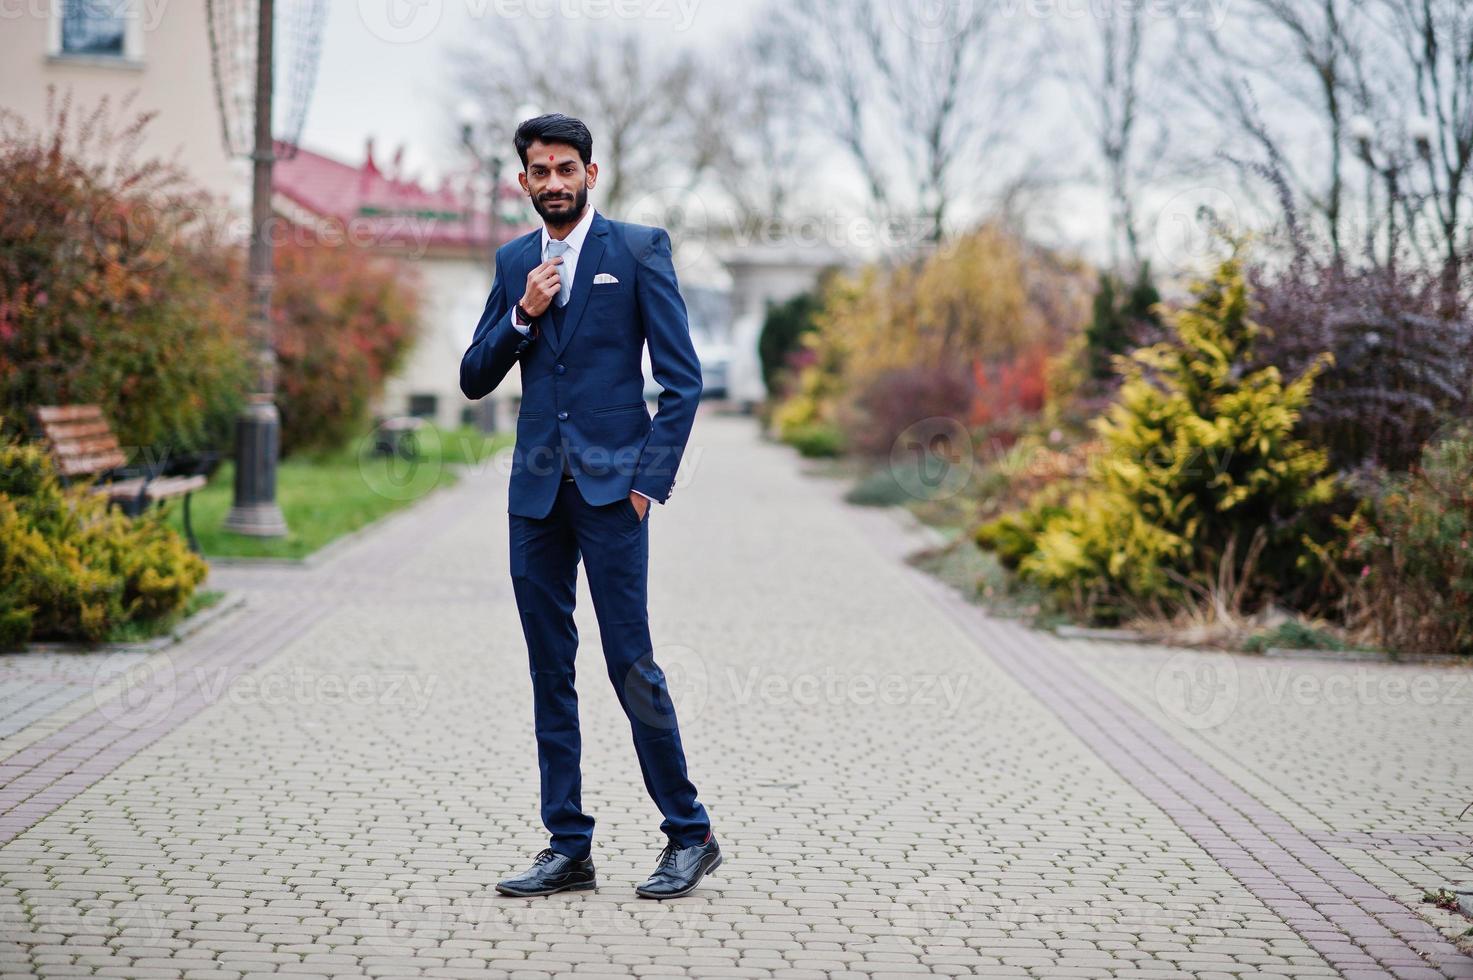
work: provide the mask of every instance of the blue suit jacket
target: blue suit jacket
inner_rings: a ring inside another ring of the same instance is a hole
[[[461,364],[460,385],[467,398],[478,399],[496,389],[516,361],[521,365],[522,396],[509,490],[509,513],[541,519],[551,511],[561,479],[561,446],[584,499],[594,505],[612,504],[636,490],[662,503],[668,498],[692,427],[702,388],[701,367],[690,336],[686,307],[678,289],[668,233],[662,229],[609,220],[596,211],[581,251],[561,333],[556,333],[550,314],[539,317],[535,339],[523,335],[512,323],[512,309],[523,292],[527,275],[540,261],[540,228],[498,248],[492,290]],[[652,420],[643,397],[642,350],[647,340],[654,378],[663,388]],[[609,273],[619,281],[593,285],[597,273]]]

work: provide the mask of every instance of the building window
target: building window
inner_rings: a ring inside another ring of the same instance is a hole
[[[98,55],[123,57],[126,53],[127,21],[124,10],[129,0],[64,0],[62,6],[60,48],[61,53],[72,55]]]
[[[49,0],[48,38],[47,57],[60,62],[76,62],[134,70],[142,69],[145,26],[156,26],[150,19],[162,14],[162,7],[145,9],[137,0]]]
[[[410,394],[409,399],[409,414],[416,417],[433,419],[437,417],[438,397],[434,394]]]

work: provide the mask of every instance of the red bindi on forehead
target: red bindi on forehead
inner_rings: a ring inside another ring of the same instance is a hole
[[[576,154],[559,153],[555,150],[549,150],[544,146],[539,152],[546,152],[545,164],[539,156],[535,161],[529,157],[529,167],[556,169],[577,163],[578,158]],[[3,0],[0,0],[0,5],[3,5]]]

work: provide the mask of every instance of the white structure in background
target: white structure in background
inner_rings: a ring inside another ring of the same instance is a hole
[[[730,358],[727,381],[727,398],[746,409],[763,400],[767,394],[758,353],[758,345],[769,305],[782,303],[814,288],[822,271],[831,267],[848,268],[853,262],[834,247],[824,245],[750,245],[723,252],[723,261],[731,277]]]
[[[681,294],[686,306],[691,337],[702,369],[703,381],[702,398],[719,400],[729,397],[729,372],[733,351],[731,341],[731,294],[724,285],[696,285],[697,276],[682,276],[677,272]],[[655,400],[662,389],[653,376],[647,345],[643,353],[644,393],[646,398]],[[701,280],[708,281],[715,278],[702,276]]]
[[[46,124],[47,86],[55,84],[58,101],[70,91],[74,114],[88,113],[106,95],[115,109],[126,94],[135,96],[127,115],[114,118],[124,126],[142,111],[157,114],[145,130],[140,156],[171,159],[189,173],[193,180],[240,216],[249,211],[250,161],[229,158],[223,147],[212,76],[205,4],[199,0],[183,3],[108,3],[95,0],[28,0],[24,3],[0,4],[0,104],[38,129]]]

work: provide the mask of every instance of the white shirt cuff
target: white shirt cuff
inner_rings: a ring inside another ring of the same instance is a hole
[[[637,493],[649,500],[653,502],[659,502],[654,499],[656,498],[651,497],[647,494],[642,493],[641,491],[635,490],[631,488],[632,492]]]

